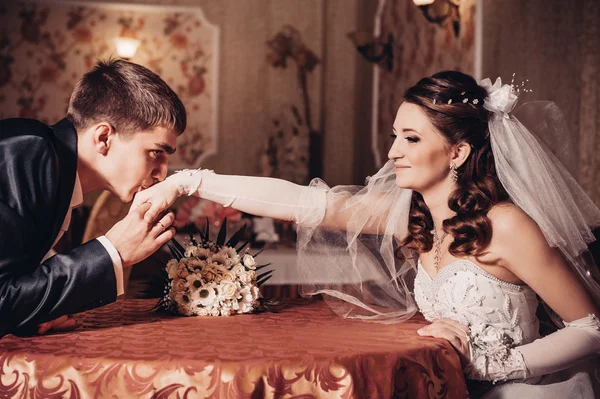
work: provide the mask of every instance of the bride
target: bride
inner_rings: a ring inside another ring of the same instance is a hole
[[[207,170],[181,171],[137,195],[132,208],[147,201],[153,204],[146,216],[151,221],[180,195],[196,195],[251,214],[294,221],[298,224],[298,267],[312,284],[303,287],[303,295],[324,294],[332,308],[343,316],[387,323],[406,320],[419,310],[431,324],[418,331],[420,335],[447,339],[461,356],[472,397],[594,397],[595,376],[591,359],[600,351],[600,323],[598,319],[600,299],[599,273],[587,247],[594,239],[591,229],[600,226],[600,212],[550,151],[512,113],[518,96],[515,87],[486,79],[479,84],[471,77],[460,72],[444,71],[421,80],[406,92],[393,126],[393,141],[386,165],[363,186],[341,186],[330,188],[317,179],[307,187],[272,178],[219,175]],[[526,116],[536,118],[532,129],[540,136],[568,134],[560,123],[560,113],[552,103],[531,103],[521,107]],[[559,330],[542,338],[536,311],[540,298]],[[338,276],[356,275],[355,283],[332,283]],[[332,248],[342,248],[345,256],[329,256]]]

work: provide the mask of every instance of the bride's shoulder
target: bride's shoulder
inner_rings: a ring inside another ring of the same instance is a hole
[[[520,208],[513,203],[505,202],[494,205],[488,212],[488,217],[491,221],[492,225],[492,243],[503,246],[513,246],[512,244],[519,244],[532,243],[532,241],[545,240],[544,236],[536,222],[526,213]]]
[[[510,202],[502,202],[494,205],[488,212],[487,216],[492,222],[494,226],[499,228],[508,226],[510,227],[514,227],[514,223],[521,222],[533,221],[521,208]]]

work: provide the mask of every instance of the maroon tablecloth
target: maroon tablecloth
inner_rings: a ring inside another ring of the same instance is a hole
[[[30,338],[20,338],[10,335],[0,340],[0,397],[105,398],[320,398],[465,398],[467,394],[458,356],[446,341],[418,336],[415,331],[426,323],[420,315],[405,323],[387,325],[345,320],[334,314],[323,301],[298,301],[289,304],[278,313],[224,317],[176,317],[151,311],[154,300],[125,300],[78,315],[83,325],[73,332]]]

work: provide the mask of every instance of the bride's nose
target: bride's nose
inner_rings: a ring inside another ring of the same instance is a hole
[[[388,159],[392,160],[404,157],[404,153],[400,147],[399,143],[398,145],[399,140],[395,140],[392,145],[388,153]]]

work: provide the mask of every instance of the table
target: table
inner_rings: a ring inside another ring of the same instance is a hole
[[[404,323],[388,325],[343,319],[332,312],[323,300],[288,301],[280,312],[226,317],[177,317],[150,310],[155,302],[147,299],[127,299],[77,315],[82,324],[76,331],[39,337],[20,338],[10,335],[0,339],[0,397],[145,398],[381,398],[463,398],[468,397],[458,355],[446,341],[417,335],[416,330],[427,322],[419,315]]]

